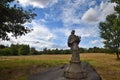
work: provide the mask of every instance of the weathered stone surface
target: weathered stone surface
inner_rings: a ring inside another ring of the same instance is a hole
[[[80,39],[82,38],[76,35],[75,34],[75,30],[72,30],[70,36],[68,38],[68,47],[72,48],[71,49],[72,54],[71,61],[74,61],[72,62],[77,61],[79,62],[80,60],[79,51],[78,53],[79,46],[78,46],[80,41],[82,41]]]
[[[49,70],[45,72],[34,74],[29,77],[28,80],[97,80],[101,80],[101,78],[94,68],[89,64],[85,62],[81,62],[81,66],[80,66],[86,73],[85,72],[86,77],[85,75],[84,79],[68,79],[67,77],[67,79],[64,77],[64,73],[66,69],[69,65],[67,65],[55,68]]]
[[[70,62],[70,63],[66,68],[64,74],[65,79],[66,78],[73,79],[85,79],[83,78],[87,77],[86,71],[82,68],[82,65],[80,61],[78,62]]]

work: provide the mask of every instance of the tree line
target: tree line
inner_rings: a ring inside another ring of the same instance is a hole
[[[29,55],[30,53],[30,49],[29,45],[22,45],[24,44],[20,45],[18,44],[16,45],[12,44],[10,47],[2,45],[0,45],[0,55],[6,56],[13,55]]]
[[[90,48],[86,49],[88,48],[84,48],[80,47],[78,51],[80,52],[78,53],[109,53],[110,54],[115,53],[113,51],[105,48],[94,47]],[[64,49],[66,50],[60,49],[55,48],[57,49],[51,49],[53,50],[45,48],[44,47],[43,51],[40,52],[43,54],[71,54],[71,50],[69,49]],[[120,53],[120,50],[119,51]]]
[[[38,51],[34,48],[29,46],[29,45],[22,44],[18,44],[14,45],[16,44],[11,44],[11,46],[7,47],[9,46],[0,45],[0,56],[12,56],[27,55],[36,55],[47,54],[45,55],[50,54],[71,54],[71,50],[69,49],[64,49],[66,50],[60,49],[56,49],[58,48],[54,49],[49,49],[45,48],[41,51]],[[88,48],[90,49],[84,48],[79,48],[79,53],[114,53],[110,50],[104,48],[94,47],[92,48]],[[120,50],[119,51],[120,53]]]

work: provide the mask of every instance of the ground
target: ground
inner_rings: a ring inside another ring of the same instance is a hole
[[[71,55],[36,55],[34,56],[0,56],[0,80],[27,80],[27,77],[32,74],[44,71],[54,67],[63,65],[69,63],[69,61],[71,57]],[[81,57],[81,61],[84,61],[90,63],[96,70],[101,76],[103,80],[120,80],[120,75],[119,77],[120,71],[120,61],[118,60],[116,60],[116,55],[107,54],[103,53],[84,53],[83,55],[83,53],[79,56]]]

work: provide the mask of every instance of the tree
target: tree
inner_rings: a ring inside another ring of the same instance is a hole
[[[88,50],[85,48],[84,48],[80,47],[79,49],[79,53],[84,53]]]
[[[99,24],[100,34],[101,36],[104,40],[105,47],[113,52],[115,52],[117,56],[117,59],[120,59],[119,55],[120,51],[119,53],[120,45],[120,0],[111,0],[112,2],[116,2],[117,4],[118,5],[114,7],[116,8],[114,8],[116,12],[116,13],[108,15],[106,18],[106,21],[104,22],[100,22]]]
[[[47,54],[47,48],[44,48],[42,52],[44,53],[42,54]]]
[[[12,53],[12,55],[19,55],[18,52],[18,50],[20,46],[19,44],[13,45],[15,44],[11,44],[10,48]]]
[[[38,53],[34,47],[33,46],[30,50],[30,54],[33,55],[38,55]]]
[[[27,22],[31,22],[31,20],[37,15],[33,13],[32,10],[23,10],[23,9],[22,7],[18,7],[16,4],[12,7],[11,8],[10,3],[11,3],[16,0],[0,0],[0,39],[5,40],[10,40],[10,37],[9,39],[8,33],[12,33],[12,37],[13,36],[17,38],[17,36],[19,36],[24,35],[32,30],[32,29],[29,28],[24,26],[23,24]]]
[[[21,55],[29,55],[30,53],[30,49],[29,45],[20,45],[19,49],[18,50],[18,54]]]
[[[8,56],[12,55],[11,49],[9,48],[3,48],[5,49],[0,49],[0,55],[4,56]]]
[[[117,15],[118,13],[120,18],[120,0],[111,0],[111,2],[116,3],[118,4],[114,7],[114,9],[117,13]]]
[[[0,45],[0,49],[3,49],[7,47],[3,45]]]

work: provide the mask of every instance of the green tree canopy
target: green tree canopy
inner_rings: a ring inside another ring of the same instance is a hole
[[[20,45],[19,49],[18,50],[18,54],[21,55],[29,55],[30,53],[30,49],[29,45]]]
[[[118,59],[119,59],[119,55],[120,43],[120,0],[111,0],[112,2],[116,2],[117,4],[117,6],[113,9],[117,12],[116,13],[108,15],[106,18],[106,21],[104,22],[100,22],[99,25],[100,33],[101,37],[105,40],[104,43],[106,48],[111,50],[112,51],[116,53]]]
[[[16,6],[16,4],[12,7],[10,7],[10,4],[15,0],[0,0],[0,39],[5,40],[9,40],[10,38],[8,37],[8,33],[12,33],[12,36],[16,37],[19,36],[24,35],[29,32],[31,31],[31,29],[27,27],[26,28],[23,24],[27,22],[31,22],[31,20],[37,15],[33,13],[32,10],[25,10],[21,7]]]

